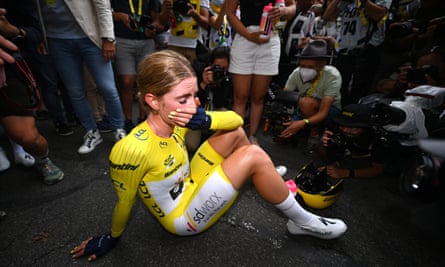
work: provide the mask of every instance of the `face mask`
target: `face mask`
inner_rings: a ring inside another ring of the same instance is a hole
[[[299,70],[300,76],[301,78],[304,83],[308,81],[313,80],[318,74],[319,73],[315,70],[310,68],[300,68],[300,72]]]

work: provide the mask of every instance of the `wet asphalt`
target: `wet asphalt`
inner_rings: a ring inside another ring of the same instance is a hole
[[[399,191],[397,178],[389,175],[366,180],[347,180],[342,195],[334,205],[326,209],[314,211],[322,216],[343,218],[349,229],[340,239],[327,241],[305,236],[292,237],[286,231],[286,218],[258,196],[251,183],[247,183],[236,202],[220,221],[207,231],[195,237],[177,237],[166,232],[138,201],[134,207],[126,230],[116,248],[95,262],[89,263],[86,258],[72,259],[69,252],[76,245],[89,236],[101,234],[109,231],[112,212],[116,198],[109,175],[107,158],[113,143],[112,133],[103,134],[104,140],[91,154],[79,155],[76,150],[81,143],[84,132],[80,126],[76,126],[74,135],[63,137],[57,135],[50,120],[38,120],[37,126],[49,142],[51,159],[65,171],[65,179],[57,185],[45,186],[34,170],[15,166],[0,174],[0,209],[8,213],[0,222],[0,266],[215,266],[444,266],[443,256],[445,205],[438,201],[423,201],[403,194]],[[269,154],[277,165],[285,165],[288,169],[285,179],[292,178],[302,166],[312,160],[314,156],[303,153],[305,146],[304,139],[293,145],[278,145],[273,142],[271,134],[261,132],[258,136],[260,144]],[[10,153],[6,137],[0,129],[0,142]]]

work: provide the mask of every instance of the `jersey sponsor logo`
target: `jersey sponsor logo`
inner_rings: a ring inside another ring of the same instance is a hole
[[[181,163],[180,163],[171,170],[167,172],[164,174],[164,178],[166,178],[173,174],[184,165]]]
[[[170,195],[174,201],[181,193],[182,193],[184,185],[183,179],[182,178],[178,178],[180,179],[176,182],[171,190],[169,190]]]
[[[153,202],[150,206],[149,208],[151,209],[152,213],[161,218],[166,216],[166,215],[156,202]],[[151,195],[144,181],[141,181],[139,188],[140,193],[142,194],[143,198],[148,199],[152,198],[151,197]]]
[[[160,141],[159,145],[161,149],[162,148],[166,148],[168,146],[168,142],[164,141]]]
[[[347,9],[343,11],[343,17],[346,18],[355,18],[359,16],[359,9],[356,7],[348,9]]]
[[[188,212],[186,213],[188,220],[187,224],[188,228],[188,231],[195,232],[198,226],[203,223],[207,223],[211,218],[214,215],[228,202],[222,196],[218,196],[216,192],[213,192],[208,198],[208,199],[201,204],[200,207],[195,207],[192,211],[192,215]]]
[[[111,168],[119,170],[126,170],[135,171],[140,165],[141,164],[136,165],[128,164],[130,163],[117,164],[110,161],[109,163]]]
[[[140,129],[134,133],[134,137],[138,139],[139,140],[143,141],[148,139],[149,137],[147,133],[146,135],[147,130],[143,129]]]
[[[198,155],[202,160],[206,162],[211,166],[215,165],[214,164],[214,162],[213,162],[207,158],[201,153],[198,153]]]
[[[175,159],[173,155],[171,154],[167,157],[168,158],[164,160],[164,166],[166,166],[166,168],[171,168],[175,162]]]
[[[128,189],[126,188],[125,187],[123,182],[112,179],[112,181],[115,186],[116,187],[117,187],[122,190],[125,191]]]

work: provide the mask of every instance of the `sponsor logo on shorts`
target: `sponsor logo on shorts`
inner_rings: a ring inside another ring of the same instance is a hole
[[[195,232],[197,231],[197,227],[201,224],[205,224],[228,202],[222,196],[218,196],[216,192],[213,192],[207,199],[207,200],[201,203],[199,207],[195,207],[191,212],[186,212],[188,220],[187,224],[188,228],[188,231]]]

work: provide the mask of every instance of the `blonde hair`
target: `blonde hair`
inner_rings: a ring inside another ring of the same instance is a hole
[[[161,97],[170,91],[174,87],[186,78],[195,77],[196,75],[188,59],[186,59],[183,55],[171,50],[164,50],[155,52],[146,56],[141,62],[138,69],[137,84],[140,94],[140,99],[145,107],[151,110],[151,107],[146,104],[144,100],[145,94],[150,93],[158,97]]]

